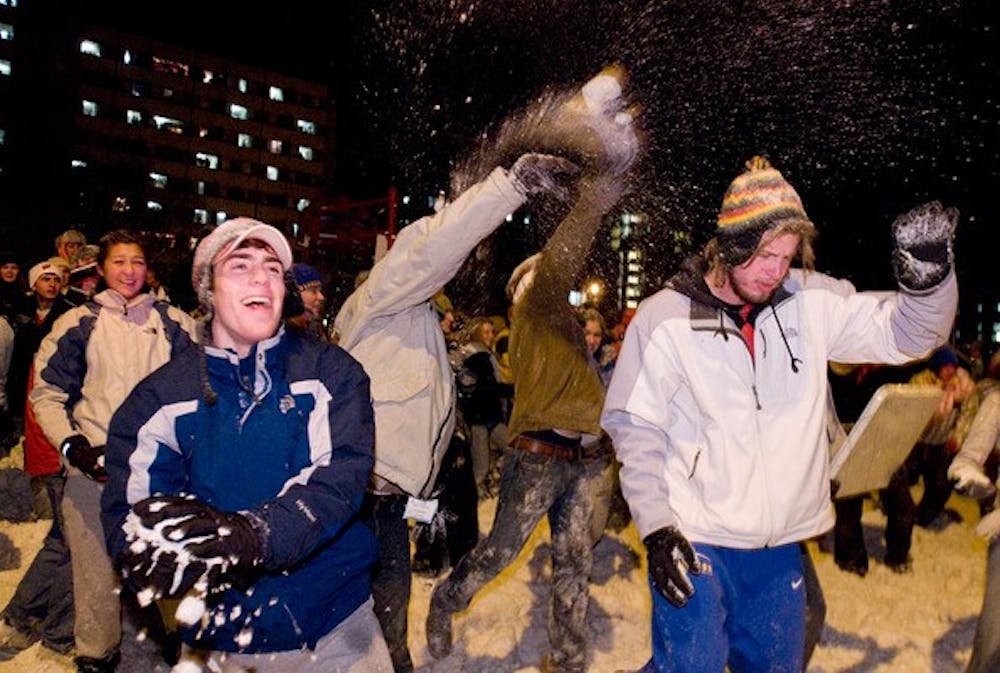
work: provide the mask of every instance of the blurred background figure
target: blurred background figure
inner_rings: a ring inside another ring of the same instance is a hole
[[[57,256],[61,257],[67,264],[71,263],[73,258],[83,246],[87,244],[86,238],[80,231],[73,229],[68,229],[55,238],[55,245]]]

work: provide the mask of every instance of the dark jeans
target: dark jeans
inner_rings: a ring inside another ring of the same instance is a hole
[[[444,520],[444,531],[435,533],[433,527],[427,524],[419,524],[415,530],[413,570],[436,576],[448,567],[455,567],[464,555],[475,546],[479,538],[478,507],[478,496],[469,443],[455,433],[450,443],[435,483],[435,490],[439,503],[439,511]]]
[[[395,673],[409,673],[413,668],[407,641],[408,620],[407,613],[411,590],[410,552],[407,521],[403,517],[408,495],[378,495],[369,493],[366,497],[362,512],[363,518],[376,537],[378,553],[372,576],[372,590],[375,614],[381,626],[393,663]]]
[[[452,613],[465,609],[479,589],[493,579],[515,559],[543,516],[548,515],[551,531],[552,575],[551,606],[549,612],[548,631],[552,663],[562,671],[583,671],[586,659],[588,588],[592,559],[590,528],[591,504],[585,465],[582,461],[570,461],[514,450],[509,457],[501,481],[495,518],[489,535],[465,556],[447,579],[436,587],[432,599],[432,608]]]
[[[74,645],[74,619],[72,574],[69,549],[63,535],[61,500],[66,477],[60,475],[50,475],[41,478],[44,484],[52,506],[53,522],[41,548],[18,585],[12,598],[3,611],[3,617],[13,626],[23,633],[41,641],[46,647],[62,653],[68,652]]]
[[[909,557],[914,525],[927,526],[943,512],[953,486],[946,476],[952,457],[943,446],[918,443],[900,467],[893,473],[888,486],[879,493],[887,519],[885,531],[886,553],[885,562],[890,565],[905,564]],[[834,552],[837,563],[868,566],[868,559],[861,521],[864,495],[835,500],[836,515]],[[910,489],[921,476],[924,482],[924,493],[918,505],[914,502]]]

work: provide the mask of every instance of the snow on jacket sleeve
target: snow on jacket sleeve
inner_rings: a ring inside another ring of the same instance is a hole
[[[452,278],[476,245],[495,230],[507,216],[523,204],[525,199],[513,186],[504,169],[498,167],[484,180],[471,187],[440,211],[403,228],[385,257],[372,268],[369,277],[348,299],[334,321],[341,336],[341,345],[349,350],[362,338],[361,325],[370,319],[393,314],[426,301]]]

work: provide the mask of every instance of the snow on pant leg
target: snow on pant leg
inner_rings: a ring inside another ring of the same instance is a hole
[[[803,575],[805,579],[805,641],[803,661],[803,670],[806,669],[814,651],[820,640],[824,626],[827,609],[825,599],[816,569],[808,549],[804,543],[800,543],[800,550],[802,555]]]
[[[375,535],[378,548],[378,554],[372,573],[372,590],[375,614],[380,624],[394,664],[396,673],[409,673],[413,668],[408,646],[408,625],[407,614],[411,590],[410,550],[407,522],[403,515],[408,497],[404,495],[382,495],[368,494],[363,511]]]
[[[563,487],[564,470],[557,469],[562,460],[515,450],[510,455],[501,481],[496,511],[492,527],[488,535],[469,552],[447,578],[436,586],[432,598],[435,607],[453,613],[465,609],[479,589],[494,578],[517,557],[528,538]]]
[[[695,592],[683,608],[677,608],[669,603],[649,578],[649,584],[652,597],[652,661],[643,669],[643,673],[719,673],[725,669],[729,648],[729,640],[724,628],[726,614],[723,599],[727,570],[721,559],[715,556],[715,548],[694,544],[699,560],[711,565],[711,569],[690,577]]]
[[[565,462],[559,466],[565,473],[564,489],[555,500],[548,513],[552,539],[552,582],[548,629],[552,660],[561,671],[582,673],[586,662],[588,587],[592,564],[592,493],[586,465],[581,461]]]
[[[78,470],[70,469],[66,483],[63,501],[63,513],[66,538],[69,546],[72,565],[75,617],[74,630],[77,656],[101,659],[107,656],[117,649],[121,636],[120,602],[118,596],[119,581],[105,548],[103,533],[99,517],[102,486],[82,475]]]
[[[298,673],[392,673],[393,665],[378,622],[373,611],[373,601],[369,599],[330,632],[319,640],[314,651],[308,649],[257,654],[240,654],[213,652],[208,655],[209,670],[217,670],[223,673],[287,673],[291,671]]]
[[[982,608],[977,624],[972,649],[972,655],[965,673],[996,673],[1000,668],[1000,538],[993,540],[988,547],[985,590]]]
[[[727,618],[726,624],[730,645],[729,665],[732,673],[800,673],[803,669],[803,646],[805,635],[805,581],[802,564],[802,554],[798,542],[773,548],[743,550],[716,548],[719,556],[724,558],[731,587],[724,599]]]

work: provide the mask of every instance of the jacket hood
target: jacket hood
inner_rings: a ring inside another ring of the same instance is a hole
[[[707,269],[706,265],[698,255],[687,258],[682,264],[680,268],[666,283],[666,287],[674,290],[688,297],[697,302],[710,307],[724,309],[728,305],[711,293],[704,279]]]

